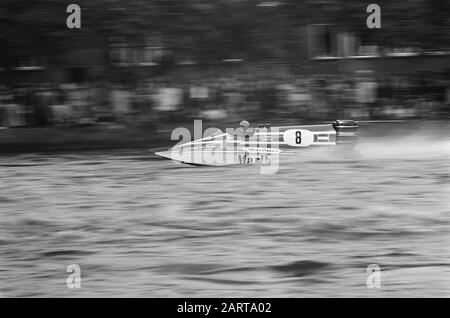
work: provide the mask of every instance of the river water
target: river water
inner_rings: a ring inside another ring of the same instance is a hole
[[[448,123],[441,123],[438,128],[406,131],[392,131],[380,136],[363,135],[354,149],[334,147],[308,150],[301,156],[282,161],[277,174],[261,174],[261,166],[217,167],[191,167],[156,159],[146,149],[135,150],[7,155],[0,157],[0,296],[59,297],[310,297],[318,296],[333,297],[358,296],[363,297],[450,296],[450,143]],[[81,289],[66,287],[67,266],[75,263],[81,270]],[[380,288],[367,288],[367,268],[371,263],[380,267]]]

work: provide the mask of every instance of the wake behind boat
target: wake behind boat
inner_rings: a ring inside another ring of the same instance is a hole
[[[188,164],[217,166],[247,164],[269,164],[278,159],[280,155],[297,154],[302,148],[314,146],[334,146],[338,144],[347,143],[355,141],[358,124],[352,120],[337,120],[331,123],[315,125],[273,126],[267,124],[263,124],[256,128],[250,127],[248,122],[242,121],[237,129],[227,129],[225,132],[219,129],[210,136],[179,144],[165,151],[154,153],[161,157]]]

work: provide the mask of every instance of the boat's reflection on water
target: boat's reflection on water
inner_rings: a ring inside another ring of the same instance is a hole
[[[394,144],[385,139],[362,139],[353,156],[336,148],[311,152],[299,159],[283,161],[277,174],[261,174],[258,166],[190,168],[161,160],[149,160],[147,151],[94,152],[57,154],[32,154],[1,157],[0,221],[0,293],[5,296],[201,296],[288,296],[448,296],[450,291],[448,259],[449,223],[450,148],[443,129],[437,135],[424,138],[400,138]],[[81,267],[81,289],[66,288],[67,268],[72,263]],[[382,270],[380,289],[367,287],[367,266],[377,264]]]

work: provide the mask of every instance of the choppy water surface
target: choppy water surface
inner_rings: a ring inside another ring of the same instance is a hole
[[[450,296],[450,203],[450,141],[444,128],[435,136],[398,138],[392,143],[387,137],[363,138],[353,152],[339,148],[324,148],[307,152],[302,156],[283,161],[278,174],[261,174],[258,166],[223,168],[211,167],[201,168],[177,165],[169,161],[153,160],[146,150],[14,155],[0,157],[0,294],[4,296],[55,296],[59,297],[100,296],[260,297],[359,296]],[[77,290],[66,288],[66,266],[78,263],[82,272],[82,288]],[[381,289],[369,289],[366,285],[368,264],[378,264],[382,270]]]

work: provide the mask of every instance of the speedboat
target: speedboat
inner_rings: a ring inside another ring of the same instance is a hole
[[[222,166],[226,165],[267,164],[281,155],[296,153],[307,147],[313,147],[334,146],[340,144],[353,143],[357,135],[358,124],[352,120],[338,120],[324,124],[308,125],[278,126],[273,127],[269,124],[262,124],[255,128],[249,126],[248,122],[242,121],[237,129],[217,130],[210,135],[190,141],[183,141],[165,151],[154,153],[163,158],[170,159],[174,161],[192,165]]]

